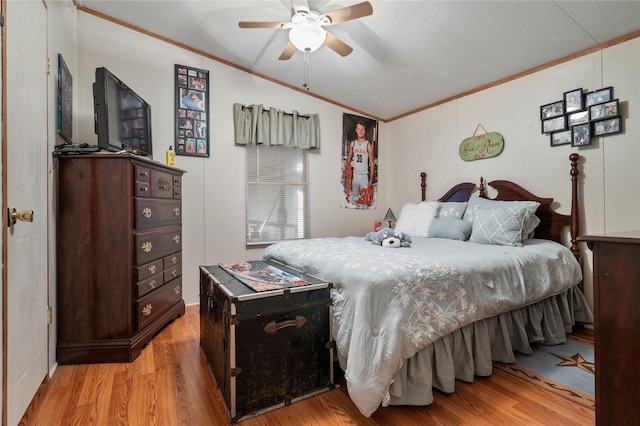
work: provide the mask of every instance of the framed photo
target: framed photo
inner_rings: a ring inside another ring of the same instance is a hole
[[[557,146],[564,145],[572,143],[572,130],[566,130],[566,131],[551,133],[550,138],[550,143],[552,147]]]
[[[560,100],[546,105],[542,105],[540,108],[540,112],[541,120],[545,120],[551,118],[557,117],[564,114],[564,101]]]
[[[176,155],[181,155],[209,157],[210,149],[210,144],[208,123],[209,119],[208,93],[209,83],[209,71],[175,64],[175,73],[176,121],[175,126],[176,132],[175,149]]]
[[[619,108],[619,101],[616,99],[611,101],[604,104],[604,115],[606,118],[610,118],[615,117],[620,115]]]
[[[582,124],[573,126],[571,131],[572,133],[572,139],[571,146],[573,147],[589,145],[591,144],[591,140],[590,123]]]
[[[593,135],[598,136],[619,133],[622,129],[622,125],[621,116],[616,117],[598,121],[593,123]]]
[[[575,89],[571,91],[565,92],[564,95],[565,113],[568,113],[576,111],[581,111],[585,109],[583,101],[582,87],[578,89]]]
[[[615,117],[620,115],[619,106],[619,102],[617,99],[609,102],[593,105],[589,107],[589,112],[590,120],[593,121],[609,118]]]
[[[570,114],[568,117],[568,123],[569,127],[571,127],[575,125],[587,123],[589,122],[589,111],[580,111]]]
[[[605,115],[604,103],[600,104],[597,104],[589,106],[589,117],[590,121],[594,121],[604,119],[605,117],[604,113]]]
[[[542,121],[542,133],[550,133],[559,131],[563,131],[567,129],[566,124],[567,120],[567,116],[563,115],[558,117],[545,120]]]
[[[57,130],[67,143],[72,143],[72,101],[73,97],[72,88],[72,76],[61,54],[58,54],[58,125]]]
[[[602,89],[592,92],[585,94],[585,101],[586,107],[590,107],[592,105],[598,104],[610,101],[613,99],[613,90],[612,86],[607,88]]]

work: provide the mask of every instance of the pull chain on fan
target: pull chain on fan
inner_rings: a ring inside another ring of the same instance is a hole
[[[304,80],[303,87],[308,91],[310,91],[309,76],[309,52],[304,52]]]

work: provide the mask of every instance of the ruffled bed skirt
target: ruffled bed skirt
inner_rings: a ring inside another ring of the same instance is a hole
[[[576,323],[593,323],[593,315],[582,292],[576,286],[561,294],[537,303],[476,322],[455,331],[439,339],[410,358],[396,375],[394,381],[389,389],[389,404],[394,405],[430,405],[433,401],[432,387],[447,393],[455,392],[455,379],[472,382],[475,376],[488,376],[492,374],[492,362],[515,363],[514,351],[526,354],[532,353],[531,343],[541,342],[550,345],[560,344],[566,342],[566,335]]]

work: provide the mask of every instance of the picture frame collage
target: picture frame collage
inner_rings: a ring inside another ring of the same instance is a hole
[[[177,155],[209,157],[210,153],[208,93],[209,87],[209,71],[175,64],[176,90],[175,96],[176,102],[176,121],[175,126],[176,130],[175,151]]]
[[[584,94],[582,88],[571,90],[563,93],[563,99],[540,107],[541,130],[543,134],[549,134],[551,147],[569,144],[573,147],[591,145],[593,137],[604,136],[622,132],[622,127],[619,100],[613,98],[613,87],[608,87]]]

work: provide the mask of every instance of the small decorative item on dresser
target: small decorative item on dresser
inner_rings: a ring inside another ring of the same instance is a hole
[[[170,145],[168,150],[166,152],[166,164],[170,166],[174,166],[176,165],[175,158],[176,154],[174,150],[173,151],[173,146]]]
[[[384,219],[384,221],[388,221],[390,229],[392,227],[391,223],[392,221],[396,221],[396,218],[394,214],[391,209],[392,208],[389,208],[386,213]]]

